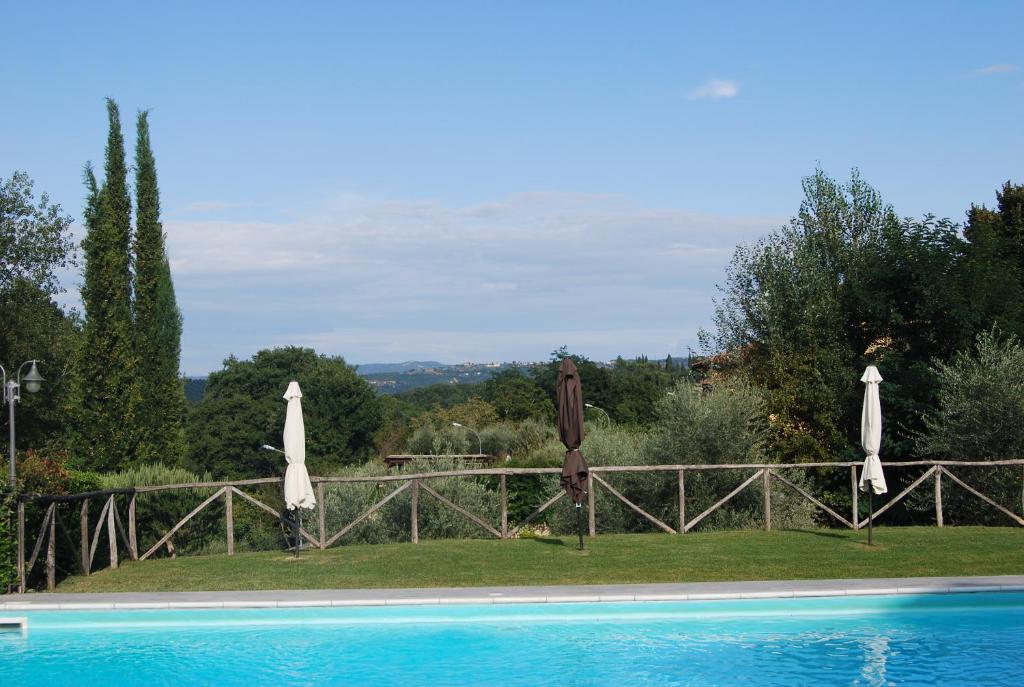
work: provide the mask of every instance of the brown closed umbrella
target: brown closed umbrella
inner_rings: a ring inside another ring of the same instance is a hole
[[[587,463],[579,449],[584,437],[582,390],[578,371],[572,360],[566,356],[560,365],[556,390],[557,396],[558,426],[560,437],[566,449],[561,478],[561,484],[574,504],[576,509],[580,548],[583,549],[583,540],[581,514],[582,500],[585,493],[589,469]]]

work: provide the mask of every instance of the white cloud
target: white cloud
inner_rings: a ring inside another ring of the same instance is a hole
[[[710,99],[714,100],[732,98],[738,94],[738,84],[733,81],[712,78],[704,84],[690,92],[688,96],[689,100]]]
[[[964,76],[966,78],[977,78],[1000,74],[1018,71],[1019,66],[1015,64],[1006,63],[1004,64],[996,64],[987,66],[967,72]]]
[[[185,318],[184,363],[189,373],[206,372],[229,353],[245,356],[271,345],[306,345],[359,362],[429,357],[445,360],[541,359],[562,343],[598,360],[616,355],[686,353],[680,342],[694,344],[696,328],[709,323],[714,287],[737,242],[753,240],[782,223],[783,218],[717,216],[670,208],[645,207],[618,196],[534,191],[459,207],[428,200],[374,199],[348,193],[338,195],[293,221],[168,220],[164,223],[179,302]]]

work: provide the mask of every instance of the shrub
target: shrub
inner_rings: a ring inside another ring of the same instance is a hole
[[[652,446],[656,462],[666,464],[728,464],[763,463],[767,461],[765,449],[768,431],[764,400],[760,388],[738,381],[721,381],[708,392],[687,383],[677,384],[672,393],[666,394],[657,406],[658,420]],[[686,480],[688,517],[692,518],[715,503],[745,479],[749,473],[741,470],[709,470],[687,473]],[[700,528],[734,528],[763,526],[763,496],[761,483],[757,481],[701,522]],[[786,487],[774,486],[772,493],[773,526],[804,527],[813,525],[813,506]],[[801,473],[792,472],[786,477],[800,485],[805,479]]]
[[[390,480],[331,484],[325,490],[325,505],[328,536],[350,523],[375,503],[401,485]],[[342,540],[346,543],[380,543],[409,541],[411,534],[410,514],[411,492],[407,489],[353,529]],[[493,477],[452,477],[427,480],[423,482],[443,496],[496,527],[499,508],[497,495],[490,487],[498,481]],[[441,503],[421,488],[418,509],[419,536],[425,539],[485,537],[489,535],[475,523]],[[411,473],[450,471],[472,467],[455,460],[441,458],[434,460],[418,460],[405,465],[404,471]],[[342,476],[376,477],[387,473],[381,464],[368,463],[362,466],[341,471]]]
[[[592,429],[586,436],[581,449],[590,467],[652,464],[651,437],[648,431],[620,426],[613,426],[601,429]],[[617,490],[650,514],[670,524],[675,512],[674,498],[674,473],[620,473],[603,475],[604,479]],[[595,484],[595,519],[598,532],[651,532],[657,528],[601,486]],[[549,508],[547,521],[553,531],[560,534],[574,534],[576,530],[576,512],[570,501],[566,499]],[[559,441],[558,463],[561,464],[565,449]]]
[[[518,448],[518,434],[512,424],[506,423],[485,426],[480,432],[482,448],[483,453],[491,456],[495,456],[502,460]]]
[[[18,479],[20,492],[31,494],[54,494],[61,495],[99,489],[100,479],[98,473],[76,470],[69,466],[69,457],[66,451],[59,451],[48,454],[30,450],[22,455],[18,462]]]
[[[919,454],[954,460],[982,460],[1016,459],[1024,457],[1024,348],[1015,336],[1002,336],[997,329],[979,334],[973,350],[958,352],[950,363],[936,362],[932,369],[938,380],[937,408],[923,417],[925,429],[916,439]],[[1021,467],[992,467],[973,469],[957,476],[1006,507],[1014,511],[1021,494]],[[948,524],[984,523],[1003,524],[1006,516],[992,509],[947,479],[944,483],[943,499]],[[911,504],[928,511],[930,497],[914,492]]]
[[[154,543],[200,502],[213,493],[213,489],[196,489],[191,488],[143,493],[136,497],[136,526],[141,553],[147,548],[143,542]],[[100,488],[105,489],[120,489],[144,486],[191,483],[211,480],[209,473],[199,475],[183,468],[156,464],[145,464],[100,476]],[[210,541],[223,531],[223,520],[209,507],[194,518],[177,533],[173,539],[175,550],[179,552],[194,553],[204,550]]]

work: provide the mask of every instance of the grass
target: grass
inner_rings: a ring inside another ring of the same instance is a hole
[[[259,552],[128,562],[116,570],[105,570],[86,577],[69,577],[57,589],[62,592],[104,592],[429,587],[679,582],[1014,574],[1024,573],[1024,528],[965,527],[959,528],[908,527],[904,528],[876,528],[873,548],[866,545],[866,533],[835,530],[710,532],[674,536],[662,534],[604,535],[586,541],[586,551],[577,551],[575,538],[428,541],[419,544],[359,545],[303,552],[298,559],[283,552]]]

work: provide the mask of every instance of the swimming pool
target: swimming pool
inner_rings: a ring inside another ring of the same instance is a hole
[[[976,593],[716,601],[210,610],[27,612],[29,632],[0,634],[0,685],[218,685],[223,686],[304,685],[446,686],[465,685],[535,686],[548,684],[601,686],[738,685],[1024,685],[1024,593]]]

